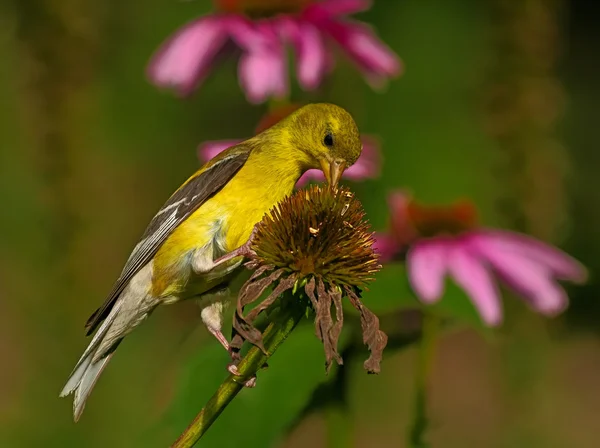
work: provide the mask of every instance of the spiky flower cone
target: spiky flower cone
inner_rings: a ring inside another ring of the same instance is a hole
[[[361,303],[359,288],[364,288],[380,268],[373,246],[373,236],[360,203],[347,188],[333,189],[329,187],[312,186],[283,200],[258,224],[256,234],[251,247],[254,253],[246,267],[256,270],[240,291],[234,323],[234,327],[239,334],[232,343],[234,347],[241,347],[241,343],[246,340],[264,350],[261,333],[252,325],[258,315],[276,302],[283,292],[292,289],[307,298],[306,305],[314,309],[316,333],[324,345],[327,370],[334,359],[339,364],[343,364],[336,345],[343,326],[342,298],[346,296],[360,314],[364,341],[372,353],[364,367],[371,373],[379,372],[382,353],[388,338],[379,328],[379,319]],[[256,303],[268,286],[272,291],[262,302]],[[244,308],[252,304],[256,305],[245,315]],[[335,309],[335,321],[332,315],[332,305]]]

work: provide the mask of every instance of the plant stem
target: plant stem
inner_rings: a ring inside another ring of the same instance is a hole
[[[409,431],[409,446],[413,448],[426,448],[428,445],[424,439],[428,427],[427,408],[427,386],[432,359],[434,355],[436,338],[438,327],[438,321],[436,317],[430,314],[425,314],[423,324],[422,337],[419,350],[415,382],[415,398],[413,414],[413,421]]]
[[[301,301],[289,291],[282,297],[281,302],[285,307],[279,310],[275,318],[268,326],[263,334],[263,341],[267,354],[263,353],[258,347],[253,346],[238,365],[240,376],[230,375],[220,386],[216,392],[187,428],[174,443],[170,448],[189,448],[194,446],[215,421],[227,406],[244,387],[245,381],[251,378],[264,364],[302,319],[305,314],[305,307],[300,305]]]

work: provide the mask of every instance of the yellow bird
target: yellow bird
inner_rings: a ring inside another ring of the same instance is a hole
[[[106,301],[89,319],[86,325],[88,335],[97,330],[60,394],[64,396],[74,392],[74,419],[79,419],[91,390],[122,339],[151,314],[157,306],[192,298],[197,299],[202,309],[201,318],[208,329],[227,350],[230,346],[222,333],[222,312],[228,283],[241,264],[255,225],[278,202],[291,193],[300,176],[308,169],[322,169],[328,182],[335,185],[345,168],[356,162],[363,150],[357,126],[349,113],[336,105],[320,103],[306,105],[256,136],[224,151],[208,162],[179,188],[153,218],[130,256]]]

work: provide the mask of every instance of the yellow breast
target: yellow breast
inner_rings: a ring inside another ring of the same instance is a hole
[[[187,285],[188,280],[183,278],[186,271],[189,276],[189,264],[187,271],[181,261],[187,259],[190,252],[212,242],[215,235],[223,235],[224,251],[228,252],[242,245],[248,240],[255,224],[278,202],[292,192],[294,186],[302,172],[300,164],[292,159],[275,160],[260,153],[253,153],[243,167],[220,191],[207,201],[186,220],[176,228],[163,244],[154,258],[154,270],[153,289],[156,294],[176,294]],[[199,288],[197,279],[194,288]]]

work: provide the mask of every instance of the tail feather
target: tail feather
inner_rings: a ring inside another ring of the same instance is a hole
[[[90,343],[76,365],[60,395],[64,397],[74,392],[74,420],[78,420],[82,413],[87,399],[101,374],[121,340],[147,317],[161,301],[150,294],[152,282],[153,266],[150,262],[137,272],[127,285],[114,304],[102,323],[97,329]]]
[[[102,359],[94,363],[91,362],[91,356],[87,363],[87,367],[75,391],[73,406],[74,422],[78,421],[84,409],[87,400],[100,375],[115,352],[113,352]]]
[[[65,397],[75,391],[81,382],[90,366],[91,362],[91,356],[89,356],[82,361],[82,359],[75,368],[61,392],[59,397]]]
[[[102,345],[104,339],[115,320],[119,312],[121,303],[117,303],[110,314],[100,327],[92,339],[90,343],[79,360],[61,392],[59,397],[64,397],[75,392],[74,401],[74,418],[77,422],[85,406],[86,401],[98,379],[114,352],[111,352],[99,360],[94,360],[95,356]]]

